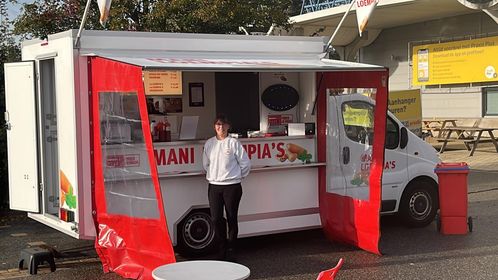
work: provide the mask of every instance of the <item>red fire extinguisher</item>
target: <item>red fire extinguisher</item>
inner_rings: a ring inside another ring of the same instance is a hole
[[[158,141],[161,142],[167,142],[171,141],[171,131],[170,124],[165,116],[165,119],[157,124],[155,128],[157,129]]]
[[[168,121],[167,117],[165,115],[164,120],[165,136],[165,140],[163,141],[170,142],[171,140],[171,126],[169,122]]]

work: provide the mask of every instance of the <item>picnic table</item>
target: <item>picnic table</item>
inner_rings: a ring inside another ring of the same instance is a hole
[[[493,131],[498,129],[498,128],[487,128],[460,126],[447,126],[449,127],[442,128],[441,132],[445,133],[445,137],[439,139],[437,140],[443,143],[439,153],[443,153],[446,147],[448,142],[463,142],[465,145],[468,151],[470,151],[469,156],[473,156],[474,153],[479,143],[485,141],[491,140],[494,145],[497,152],[498,152],[498,145],[493,133]],[[483,132],[487,132],[491,139],[482,139]],[[450,136],[456,133],[456,138],[451,138]],[[470,146],[472,143],[472,149]],[[474,135],[477,133],[477,136]]]
[[[451,124],[454,127],[458,126],[456,124],[457,119],[441,119],[434,118],[430,119],[423,119],[422,123],[423,125],[422,130],[424,130],[430,133],[430,136],[434,137],[433,133],[431,132],[435,131],[438,131],[437,138],[441,138],[444,134],[442,130],[447,127]]]

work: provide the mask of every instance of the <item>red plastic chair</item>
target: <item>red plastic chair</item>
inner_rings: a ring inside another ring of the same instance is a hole
[[[338,261],[338,262],[336,266],[328,270],[322,271],[318,276],[316,280],[333,280],[337,274],[344,262],[342,258]]]

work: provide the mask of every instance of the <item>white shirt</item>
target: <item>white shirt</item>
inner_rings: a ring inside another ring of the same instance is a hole
[[[251,164],[247,154],[240,142],[236,139],[228,136],[222,140],[218,140],[216,136],[207,140],[204,146],[203,157],[203,166],[206,172],[206,178],[211,184],[222,185],[226,185],[240,183],[242,179],[246,177],[249,173]]]

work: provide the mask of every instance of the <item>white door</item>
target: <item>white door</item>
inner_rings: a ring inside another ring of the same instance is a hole
[[[339,130],[341,158],[340,162],[343,175],[345,182],[346,196],[363,200],[369,200],[369,181],[373,134],[373,120],[374,112],[371,104],[355,99],[358,94],[351,95],[337,96],[337,110],[339,117],[338,121],[339,125]]]
[[[39,212],[38,164],[37,159],[36,119],[35,100],[35,82],[34,61],[26,61],[28,62],[8,63],[4,64],[5,76],[5,87],[6,109],[5,116],[7,132],[8,165],[9,175],[9,186],[10,208],[15,210],[19,210],[33,212]]]
[[[336,159],[341,168],[336,168],[336,172],[331,173],[335,185],[336,193],[364,200],[369,200],[369,185],[370,165],[372,160],[373,128],[374,105],[364,96],[357,94],[337,96],[329,96],[329,125],[336,128],[334,133],[337,137],[338,146],[332,148],[330,157]],[[384,211],[393,211],[399,191],[407,179],[407,163],[406,150],[399,148],[400,124],[389,114],[387,118],[386,131],[385,156],[383,177],[382,198]],[[342,178],[344,185],[339,187]],[[330,120],[334,117],[337,121]]]

